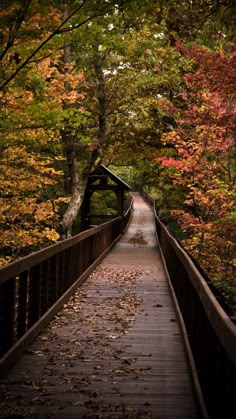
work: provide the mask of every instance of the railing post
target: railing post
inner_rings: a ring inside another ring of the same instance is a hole
[[[41,316],[47,311],[48,307],[49,299],[48,280],[48,260],[44,262],[43,262],[41,266],[40,265],[41,275],[41,285],[40,289],[41,293],[40,308],[40,316]]]
[[[41,308],[41,290],[42,282],[41,265],[37,265],[29,270],[29,300],[28,321],[28,329],[34,325],[38,320],[40,318]]]
[[[17,339],[18,339],[22,336],[23,336],[27,329],[27,315],[28,307],[27,309],[28,285],[28,271],[26,271],[19,275],[19,279],[17,280],[18,286],[18,294],[17,315]]]
[[[0,331],[1,335],[0,348],[0,355],[4,354],[13,344],[15,341],[15,326],[16,304],[16,278],[11,278],[5,283],[1,285],[0,290],[0,305],[1,303],[0,312]]]

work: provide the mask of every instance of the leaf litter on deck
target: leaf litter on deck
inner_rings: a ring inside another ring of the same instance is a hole
[[[11,383],[11,374],[1,382],[1,391],[5,398],[0,405],[2,415],[20,415],[25,418],[30,417],[52,417],[70,405],[85,409],[84,417],[112,418],[112,411],[116,418],[118,411],[125,418],[139,418],[151,417],[147,415],[139,415],[132,406],[126,407],[120,402],[110,405],[103,400],[103,385],[105,391],[109,386],[109,393],[122,398],[122,392],[117,385],[120,377],[131,376],[136,379],[140,379],[143,372],[147,373],[150,367],[142,369],[135,366],[136,359],[133,354],[129,354],[127,345],[113,346],[114,341],[125,335],[135,320],[137,314],[142,311],[142,298],[135,293],[135,285],[146,272],[141,269],[114,268],[103,263],[97,267],[83,286],[77,290],[47,328],[25,352],[25,356],[32,357],[39,369],[36,377],[35,368],[29,368],[21,371],[21,379],[19,383]],[[111,413],[106,417],[107,411]]]

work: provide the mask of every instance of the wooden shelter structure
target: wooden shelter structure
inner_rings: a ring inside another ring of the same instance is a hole
[[[125,196],[125,192],[129,192],[130,188],[126,183],[106,167],[103,165],[98,166],[89,176],[87,185],[80,213],[81,217],[81,231],[85,230],[89,228],[91,223],[91,197],[95,191],[113,191],[116,196],[116,216],[123,216],[124,212]],[[104,218],[104,215],[100,214],[96,214],[96,217]],[[109,218],[109,216],[105,216],[105,218]]]

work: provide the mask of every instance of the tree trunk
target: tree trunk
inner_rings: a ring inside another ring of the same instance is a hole
[[[73,183],[71,200],[67,209],[64,215],[61,223],[61,227],[62,231],[61,232],[62,238],[68,238],[72,236],[72,230],[73,224],[76,219],[78,215],[79,210],[81,206],[86,187],[87,183],[88,177],[79,177],[78,174],[79,170],[78,169],[78,163],[74,162],[74,166]]]
[[[102,59],[99,55],[98,47],[95,53],[95,57],[94,64],[95,72],[98,82],[98,93],[99,113],[98,118],[99,120],[97,148],[97,155],[98,155],[105,140],[106,132],[106,96],[105,81],[104,74],[102,66]]]
[[[66,193],[72,193],[73,174],[74,170],[74,139],[70,127],[65,126],[61,133],[63,145],[64,145],[65,164],[64,177],[64,188]],[[68,72],[68,68],[66,66],[71,63],[71,46],[69,43],[65,43],[64,48],[64,52],[63,59],[65,67],[65,72]],[[68,7],[65,3],[65,9],[63,17],[64,22],[68,17]],[[69,92],[71,88],[68,82],[65,82],[64,86],[65,90]],[[65,109],[69,106],[64,103],[63,108]]]
[[[104,75],[102,67],[102,61],[97,49],[94,56],[94,64],[95,74],[97,78],[98,104],[98,130],[96,147],[95,147],[87,161],[78,161],[74,151],[74,138],[69,135],[69,132],[64,134],[64,141],[66,153],[68,172],[71,184],[72,194],[70,203],[63,217],[61,224],[62,234],[62,238],[66,238],[71,237],[73,224],[77,217],[82,203],[89,175],[101,151],[102,146],[104,142],[106,133],[106,106],[105,83]],[[68,46],[67,45],[66,54],[67,60],[69,56]]]

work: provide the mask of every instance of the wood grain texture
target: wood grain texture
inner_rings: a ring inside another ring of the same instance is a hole
[[[1,418],[6,418],[14,414],[26,418],[112,418],[195,419],[199,417],[195,401],[191,378],[185,354],[184,346],[173,303],[170,295],[155,236],[153,213],[139,196],[134,196],[134,212],[131,223],[126,233],[100,265],[68,302],[47,328],[34,342],[1,382]]]

